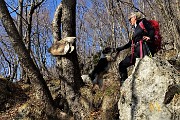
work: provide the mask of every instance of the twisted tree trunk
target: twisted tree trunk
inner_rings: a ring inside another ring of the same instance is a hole
[[[70,109],[73,113],[75,119],[80,120],[81,120],[85,117],[86,111],[84,111],[79,101],[80,97],[79,90],[83,83],[80,72],[75,43],[74,42],[75,49],[72,53],[68,54],[65,56],[58,58],[58,63],[61,63],[62,71],[61,71],[62,76],[61,81],[62,79],[61,86],[62,94],[67,101]],[[62,31],[62,38],[69,37],[75,37],[76,35],[76,0],[63,0],[61,4],[57,7],[54,17],[53,22],[53,31],[54,41],[60,40],[61,38],[61,29]],[[62,22],[62,29],[60,28],[61,24]]]

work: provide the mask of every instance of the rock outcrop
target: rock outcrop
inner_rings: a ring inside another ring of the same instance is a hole
[[[132,73],[129,77],[123,84],[120,89],[119,78],[118,73],[112,70],[103,75],[102,79],[103,81],[103,86],[98,89],[93,90],[93,85],[90,79],[87,75],[82,76],[85,84],[85,86],[80,89],[81,96],[79,101],[82,105],[84,110],[88,111],[85,118],[88,120],[118,120],[118,118],[121,120],[179,120],[180,118],[180,94],[179,96],[180,88],[180,75],[179,71],[174,68],[168,61],[164,61],[157,58],[152,58],[146,57],[140,60],[137,60],[136,64]],[[43,113],[39,110],[31,109],[34,103],[30,100],[28,96],[34,95],[31,91],[31,86],[25,84],[20,82],[13,83],[3,78],[0,78],[0,119],[40,119],[44,118]],[[53,97],[57,110],[58,118],[65,118],[68,120],[74,117],[68,107],[68,104],[66,100],[62,98],[61,94],[61,90],[59,85],[62,80],[54,79],[52,80],[48,80],[46,81]]]
[[[180,96],[179,94],[180,74],[168,61],[163,61],[157,58],[150,58],[146,56],[142,59],[137,60],[136,64],[132,73],[128,78],[123,84],[120,91],[121,91],[120,99],[118,103],[119,115],[120,113],[119,119],[122,120],[179,120],[180,118]],[[171,89],[171,94],[167,95],[168,91]],[[171,86],[175,86],[172,90]],[[166,101],[169,100],[168,102]]]

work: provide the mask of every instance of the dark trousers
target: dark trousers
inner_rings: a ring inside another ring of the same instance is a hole
[[[132,58],[132,54],[128,56],[126,56],[124,60],[122,60],[119,64],[119,72],[121,79],[121,81],[125,81],[126,80],[128,76],[127,72],[127,68],[135,64],[136,60],[136,58],[140,58],[140,45],[136,45],[134,50],[134,54]],[[143,58],[145,55],[149,55],[151,53],[152,56],[154,56],[154,54],[153,49],[149,48],[147,44],[145,44],[147,45],[143,44]]]

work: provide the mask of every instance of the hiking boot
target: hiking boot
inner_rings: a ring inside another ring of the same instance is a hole
[[[120,80],[120,88],[124,82],[124,80]]]
[[[120,85],[121,87],[124,82],[128,77],[126,73],[120,73],[120,77],[121,77],[120,81]]]

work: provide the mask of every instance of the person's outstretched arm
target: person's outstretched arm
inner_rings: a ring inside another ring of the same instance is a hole
[[[131,47],[131,40],[129,40],[129,42],[123,46],[116,48],[116,51],[120,52],[121,51],[130,47]]]

